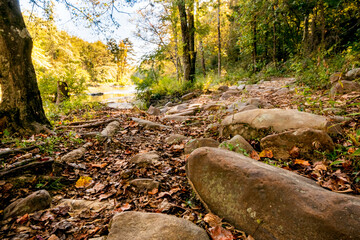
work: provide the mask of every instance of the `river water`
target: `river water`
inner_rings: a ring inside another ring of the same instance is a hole
[[[135,97],[136,90],[134,85],[123,86],[109,85],[101,85],[94,87],[88,87],[88,100],[91,102],[101,102],[106,104],[110,107],[114,108],[125,109],[132,108],[132,102],[134,101]],[[100,95],[93,95],[95,94],[102,94]]]

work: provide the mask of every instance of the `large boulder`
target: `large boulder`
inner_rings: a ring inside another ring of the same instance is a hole
[[[48,208],[50,205],[52,200],[50,194],[45,190],[40,190],[31,194],[25,198],[19,199],[12,203],[7,207],[5,208],[3,214],[4,212],[3,218],[6,219],[10,217],[14,217],[23,215],[27,213],[31,213]]]
[[[299,150],[298,154],[300,158],[307,158],[311,159],[314,157],[319,157],[323,156],[317,152],[325,151],[329,152],[333,150],[335,146],[330,136],[325,132],[321,130],[317,130],[306,128],[301,129],[288,131],[282,133],[270,135],[265,137],[266,138],[261,139],[260,144],[262,149],[268,149],[272,150],[274,157],[278,159],[287,159],[291,157],[290,151],[296,146]]]
[[[311,180],[286,170],[272,166],[226,150],[211,148],[201,148],[194,151],[187,159],[186,172],[191,185],[204,204],[210,211],[231,223],[237,228],[251,234],[257,240],[267,239],[288,240],[294,240],[315,239],[320,240],[359,239],[360,233],[360,199],[356,197],[333,192],[323,189]]]
[[[130,211],[117,214],[114,216],[110,223],[110,231],[107,240],[145,240],[143,239],[152,240],[210,240],[205,230],[197,226],[193,223],[187,220],[164,214],[156,213],[150,213]]]
[[[240,135],[247,139],[255,139],[264,137],[270,133],[275,132],[284,132],[284,131],[302,128],[309,128],[321,130],[324,130],[330,133],[337,133],[341,131],[338,126],[328,121],[326,117],[309,113],[301,112],[291,109],[255,109],[253,110],[245,111],[228,116],[222,121],[222,125],[220,129],[220,136],[225,137]]]
[[[349,81],[343,80],[340,82],[336,82],[333,86],[330,91],[330,96],[333,97],[339,94],[344,94],[354,92],[360,92],[360,83],[352,81]]]
[[[218,147],[220,143],[217,141],[211,138],[200,138],[198,139],[193,139],[188,142],[185,146],[184,152],[186,153],[184,154],[189,154],[193,151],[198,148],[205,147]]]

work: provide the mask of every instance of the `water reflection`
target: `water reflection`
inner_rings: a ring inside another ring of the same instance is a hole
[[[136,90],[134,85],[125,86],[107,85],[98,85],[100,86],[93,87],[89,87],[88,90],[89,93],[88,100],[92,102],[99,102],[106,103],[109,107],[118,108],[124,109],[133,107],[132,106],[132,101],[133,103],[136,91]]]

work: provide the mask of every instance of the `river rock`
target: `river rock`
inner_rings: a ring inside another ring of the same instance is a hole
[[[341,80],[342,74],[341,72],[336,72],[332,74],[329,79],[332,85],[333,84],[334,84],[340,80]]]
[[[335,240],[359,239],[360,233],[360,199],[356,197],[333,192],[323,189],[313,181],[289,171],[260,162],[236,153],[220,149],[210,148],[201,148],[194,151],[188,158],[186,168],[187,176],[194,190],[208,209],[215,214],[232,224],[237,228],[251,234],[257,240],[267,239],[288,240],[302,240],[306,239]]]
[[[130,159],[130,162],[135,164],[140,167],[145,167],[151,165],[156,165],[160,164],[159,159],[160,158],[158,154],[155,152],[148,152],[146,153],[141,153],[136,155]]]
[[[330,96],[333,97],[339,94],[344,94],[352,92],[360,92],[360,83],[352,81],[350,81],[342,80],[340,84],[340,82],[336,82],[333,86],[330,91]]]
[[[345,74],[346,79],[350,80],[354,80],[358,78],[360,78],[360,68],[357,68],[353,69],[349,71]]]
[[[291,157],[290,152],[295,145],[299,150],[299,158],[306,158],[311,159],[314,157],[319,157],[323,156],[316,151],[324,152],[323,151],[329,152],[334,150],[334,144],[331,138],[325,131],[306,128],[301,129],[288,131],[281,133],[267,136],[261,140],[260,144],[262,149],[267,149],[272,150],[273,154],[276,159],[287,159]]]
[[[204,108],[205,111],[216,111],[220,109],[225,108],[225,106],[221,104],[214,103],[210,103],[204,106]]]
[[[182,103],[184,104],[177,105],[173,107],[167,112],[169,115],[177,113],[183,110],[188,109],[189,104],[187,103]]]
[[[229,90],[229,87],[224,85],[218,87],[218,91],[225,92]]]
[[[168,128],[170,127],[162,124],[157,123],[142,119],[133,117],[132,116],[132,120],[138,123],[139,125],[145,127],[143,128],[151,129],[155,129]]]
[[[19,216],[23,215],[27,213],[31,213],[48,208],[50,205],[52,200],[50,194],[45,190],[39,190],[22,199],[19,199],[12,203],[7,207],[4,210],[3,215],[4,213],[3,218],[6,219],[12,217]]]
[[[192,92],[190,93],[189,93],[185,95],[184,95],[180,98],[184,101],[189,100],[196,97],[197,95],[197,93],[196,92]]]
[[[119,128],[120,127],[120,123],[117,121],[113,121],[112,123],[111,121],[101,133],[101,136],[106,137],[112,137],[116,132]]]
[[[205,230],[197,226],[193,223],[187,220],[164,214],[158,213],[150,213],[129,211],[117,214],[113,217],[110,223],[110,231],[107,240],[145,240],[143,239],[153,240],[210,240]]]
[[[236,90],[229,90],[225,92],[221,95],[220,101],[221,100],[226,100],[233,96],[238,96],[240,95],[240,91]]]
[[[155,107],[152,106],[151,105],[147,111],[148,114],[150,115],[154,115],[156,116],[161,115],[161,110]]]
[[[189,120],[193,118],[193,116],[186,116],[172,115],[169,115],[165,116],[161,119],[164,120],[173,121],[177,122],[181,122]]]
[[[87,152],[87,148],[93,145],[92,144],[91,142],[88,142],[81,147],[72,151],[71,151],[60,158],[61,159],[56,161],[56,162],[61,163],[65,162],[67,163],[71,163],[77,160],[82,158],[85,154]]]
[[[165,143],[169,145],[178,144],[182,143],[184,140],[188,139],[187,137],[179,134],[173,134],[171,135],[165,139]]]
[[[249,154],[256,150],[241,136],[240,135],[236,135],[231,139],[227,141],[222,142],[219,147],[223,149],[229,150],[232,151],[243,154],[245,149],[245,153]]]
[[[228,116],[222,121],[222,125],[220,129],[220,136],[225,137],[240,135],[247,139],[255,139],[264,137],[272,132],[284,132],[284,131],[302,128],[309,128],[323,130],[333,134],[341,132],[338,125],[335,125],[329,121],[328,121],[326,117],[309,113],[301,112],[291,109],[255,109],[253,110],[245,111]]]
[[[143,178],[140,178],[132,180],[129,182],[131,186],[138,190],[148,190],[148,191],[152,190],[156,188],[157,190],[159,187],[160,183],[152,179]]]
[[[102,201],[101,202],[98,200],[94,201],[79,199],[62,199],[56,207],[70,206],[70,211],[76,212],[80,212],[84,210],[98,211],[98,210],[106,208],[106,209],[110,209],[114,207],[114,206],[113,202],[109,201],[110,202]]]
[[[202,147],[217,147],[219,146],[219,142],[211,138],[201,138],[197,139],[193,139],[188,142],[185,146],[184,152],[186,153],[184,154],[189,154],[196,149]]]

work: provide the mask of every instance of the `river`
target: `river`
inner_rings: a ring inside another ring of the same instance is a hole
[[[136,90],[134,85],[123,86],[109,85],[101,85],[94,87],[88,87],[88,100],[92,102],[101,102],[106,104],[110,107],[114,108],[125,109],[132,108],[132,102],[134,101]]]

